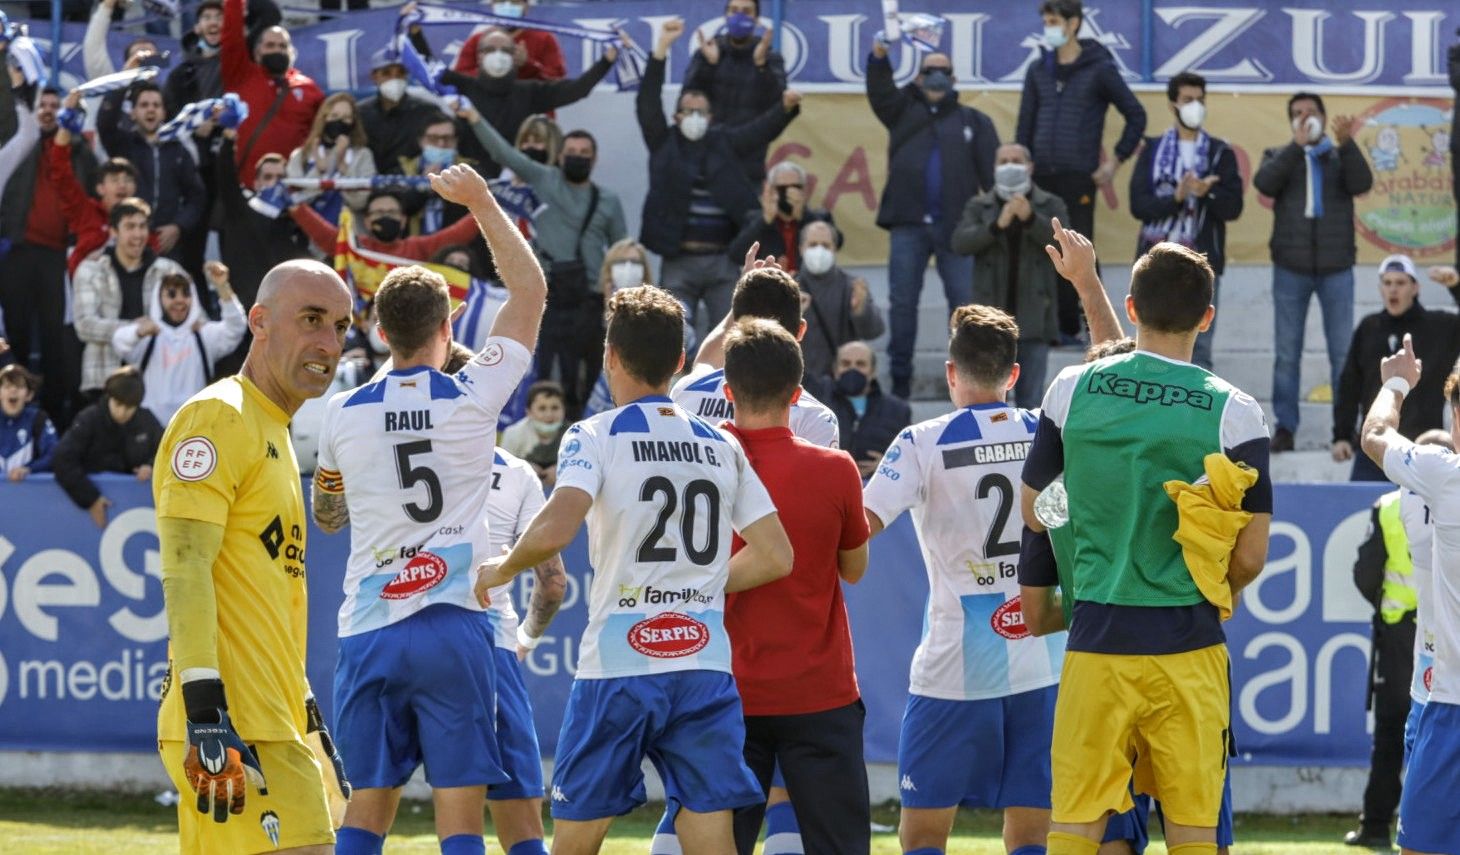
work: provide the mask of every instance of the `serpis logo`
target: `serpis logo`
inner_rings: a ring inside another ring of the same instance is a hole
[[[429,552],[420,552],[405,565],[392,581],[383,588],[380,595],[382,599],[393,600],[405,599],[433,588],[445,580],[448,568],[447,564],[441,557]]]
[[[688,615],[676,612],[665,612],[639,622],[629,629],[627,639],[631,647],[641,654],[656,658],[677,658],[692,655],[703,649],[709,642],[710,632],[708,626]]]
[[[1007,639],[1016,640],[1027,638],[1031,635],[1023,619],[1020,598],[1016,596],[1003,604],[993,612],[990,622],[991,626],[995,633]]]

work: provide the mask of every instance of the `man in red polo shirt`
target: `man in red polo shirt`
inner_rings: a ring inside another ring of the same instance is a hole
[[[737,437],[776,506],[795,552],[792,574],[780,581],[727,597],[725,624],[733,647],[732,666],[742,700],[746,726],[745,760],[767,791],[778,761],[789,791],[807,855],[870,851],[870,807],[863,751],[864,710],[855,674],[852,644],[840,582],[857,582],[867,568],[869,531],[863,510],[860,474],[846,452],[824,448],[795,437],[789,427],[790,409],[801,388],[802,358],[796,338],[772,320],[749,318],[737,322],[725,342],[724,371],[735,420],[724,428]],[[766,807],[760,805],[735,812],[737,849],[752,852]]]

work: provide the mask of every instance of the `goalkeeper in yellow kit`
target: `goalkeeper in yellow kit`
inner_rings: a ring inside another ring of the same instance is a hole
[[[156,458],[154,484],[171,661],[158,718],[159,753],[182,798],[178,812],[182,853],[332,852],[334,836],[326,781],[338,781],[337,799],[349,789],[313,700],[305,672],[307,592],[304,558],[307,517],[288,424],[299,405],[329,389],[351,319],[353,295],[332,269],[311,260],[281,263],[266,275],[247,320],[254,338],[240,374],[219,380],[190,399],[171,421]]]

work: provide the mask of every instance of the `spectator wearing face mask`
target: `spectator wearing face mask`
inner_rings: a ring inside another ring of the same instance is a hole
[[[517,77],[522,80],[557,80],[566,77],[566,68],[561,48],[554,33],[524,28],[508,30],[515,44],[514,57],[517,63]],[[469,75],[477,74],[479,67],[479,44],[486,31],[485,27],[469,36],[459,52],[454,67],[456,71]],[[523,18],[527,13],[531,4],[525,0],[509,0],[509,2],[495,2],[491,4],[493,14],[510,18]]]
[[[1205,254],[1214,272],[1212,306],[1218,306],[1220,279],[1225,267],[1226,223],[1239,217],[1243,208],[1243,185],[1234,150],[1224,141],[1204,131],[1206,83],[1201,76],[1185,71],[1173,77],[1167,85],[1168,101],[1176,122],[1160,137],[1148,139],[1132,173],[1129,194],[1132,215],[1143,222],[1137,249],[1137,258],[1163,240],[1179,243]],[[1212,367],[1212,344],[1217,318],[1197,338],[1192,363],[1211,371]]]
[[[811,220],[800,230],[801,265],[795,277],[802,291],[803,315],[808,328],[801,340],[806,385],[821,389],[831,380],[838,350],[847,342],[872,340],[886,331],[883,313],[872,298],[866,280],[850,275],[836,264],[836,251],[841,247],[842,235],[831,222]]]
[[[168,75],[164,88],[164,99],[169,116],[174,116],[185,105],[206,99],[219,97],[224,93],[220,60],[224,13],[222,0],[203,0],[195,9],[196,20],[191,30],[183,35],[181,42],[183,58]],[[282,13],[273,0],[247,0],[245,22],[246,31],[252,32],[276,25],[282,20]]]
[[[1033,184],[1035,166],[1026,148],[1016,142],[1000,146],[996,155],[994,188],[969,200],[950,242],[954,250],[975,257],[972,302],[995,307],[1015,316],[1019,330],[1017,361],[1021,369],[1013,392],[1018,406],[1033,409],[1039,407],[1044,395],[1049,343],[1058,341],[1057,297],[1058,279],[1044,248],[1053,242],[1052,217],[1063,221],[1069,216],[1063,200]]]
[[[253,166],[260,154],[270,152],[291,152],[302,144],[309,135],[324,95],[316,82],[294,67],[295,51],[288,31],[281,26],[269,26],[258,33],[251,54],[244,29],[244,0],[224,0],[224,16],[220,54],[223,87],[225,91],[237,93],[249,106],[249,117],[239,126],[236,153],[240,181],[252,184]]]
[[[88,511],[98,528],[106,527],[109,502],[88,476],[91,472],[114,472],[132,474],[140,481],[150,481],[153,460],[164,430],[155,417],[141,405],[146,388],[135,367],[127,366],[115,370],[105,378],[102,397],[80,413],[55,450],[52,461],[56,481],[78,507]]]
[[[1111,181],[1118,166],[1135,153],[1146,125],[1146,113],[1125,82],[1109,50],[1093,38],[1077,38],[1084,19],[1082,0],[1045,0],[1040,5],[1046,49],[1027,68],[1017,122],[1016,140],[1028,149],[1040,172],[1034,177],[1041,187],[1064,200],[1074,230],[1094,240],[1094,202],[1099,189]],[[1059,290],[1059,319],[1062,333],[1069,338],[1079,334],[1081,326],[1079,301],[1073,286],[1066,283]],[[1112,158],[1103,158],[1101,144],[1107,110],[1113,105],[1126,121]]]
[[[253,305],[261,279],[271,268],[284,261],[307,257],[308,252],[287,212],[290,205],[288,191],[282,183],[287,161],[283,154],[271,152],[260,156],[253,166],[253,183],[248,187],[241,186],[234,158],[237,132],[225,129],[218,157],[214,162],[221,212],[227,227],[219,231],[221,258],[230,272],[231,285],[245,311]],[[229,367],[238,367],[232,363],[220,365],[220,375]],[[244,354],[239,353],[237,359],[239,365]]]
[[[457,123],[440,110],[435,110],[424,122],[417,146],[418,155],[400,158],[394,171],[405,176],[418,176],[436,174],[457,162],[476,167],[476,161],[460,156],[458,150],[459,132]],[[460,220],[467,212],[466,208],[446,201],[427,189],[402,189],[400,197],[405,207],[410,230],[422,235],[432,234]]]
[[[502,431],[499,446],[531,464],[546,488],[551,488],[555,480],[558,449],[568,425],[565,420],[565,400],[563,390],[555,381],[539,380],[528,389],[526,417]]]
[[[889,350],[894,394],[905,399],[910,393],[918,319],[918,306],[930,257],[935,259],[950,315],[953,309],[970,301],[973,259],[954,253],[948,241],[966,200],[993,185],[994,152],[1000,145],[996,129],[985,113],[959,104],[949,56],[934,52],[922,57],[919,76],[900,90],[895,84],[886,42],[876,40],[867,64],[866,91],[875,116],[889,131],[887,180],[877,214],[877,224],[890,232],[889,276],[891,327]]]
[[[875,352],[863,341],[852,341],[842,345],[838,351],[833,384],[833,394],[828,404],[837,417],[840,433],[840,447],[852,456],[864,481],[875,472],[885,450],[899,433],[911,424],[911,406],[899,396],[884,394],[876,377],[877,369]]]
[[[774,256],[779,266],[794,276],[800,267],[801,232],[806,224],[815,221],[833,222],[830,211],[806,208],[807,175],[804,167],[789,161],[780,161],[770,168],[763,185],[759,210],[747,214],[745,225],[731,243],[727,253],[733,264],[743,259],[753,244],[759,243],[759,256]]]
[[[216,361],[233,351],[242,340],[247,327],[244,310],[230,286],[228,269],[218,261],[208,262],[207,276],[219,296],[221,319],[213,322],[206,316],[193,281],[185,274],[168,274],[160,279],[146,316],[118,327],[111,337],[112,348],[125,362],[136,367],[147,386],[143,404],[165,427],[182,404],[213,381]]]
[[[486,30],[478,42],[479,72],[475,77],[451,70],[442,75],[441,82],[456,87],[460,93],[468,98],[476,111],[503,136],[514,135],[525,119],[535,114],[543,114],[583,99],[605,76],[617,58],[617,49],[611,45],[605,46],[601,57],[576,79],[550,80],[524,79],[518,75],[519,62],[513,38],[507,31],[498,28]],[[495,175],[501,168],[474,139],[463,139],[462,152],[482,163],[484,175]]]
[[[704,91],[716,108],[714,119],[717,123],[733,126],[750,122],[776,105],[786,88],[787,79],[782,55],[772,48],[774,30],[769,26],[757,33],[760,0],[730,0],[726,5],[723,32],[705,40],[701,29],[696,31],[696,47],[683,81],[683,88]],[[766,144],[741,153],[741,163],[752,182],[760,182],[765,175]]]
[[[359,118],[378,171],[382,173],[401,173],[404,162],[422,155],[427,144],[420,139],[442,114],[437,106],[407,93],[407,73],[394,49],[383,48],[371,57],[371,79],[377,94],[360,102],[358,109]],[[455,150],[455,135],[453,131],[450,145],[445,147]]]
[[[136,195],[153,207],[153,220],[157,235],[157,250],[181,262],[181,239],[196,237],[206,226],[207,196],[196,163],[181,141],[159,141],[158,131],[166,119],[161,88],[149,81],[104,96],[97,114],[97,132],[103,146],[111,157],[127,159],[136,170]],[[122,103],[129,98],[132,106],[130,127],[123,127]]]
[[[711,327],[727,314],[739,267],[727,254],[730,245],[747,221],[747,213],[757,207],[755,188],[738,161],[745,152],[771,142],[799,113],[800,94],[793,90],[783,92],[780,101],[751,122],[735,126],[712,125],[711,102],[705,93],[685,88],[680,92],[672,125],[666,120],[661,96],[669,47],[685,31],[682,19],[664,22],[636,98],[637,119],[649,152],[649,187],[643,204],[641,240],[648,249],[662,256],[662,285],[686,306],[691,325],[706,317]]]
[[[602,360],[604,298],[597,275],[608,247],[627,236],[625,218],[617,193],[590,180],[597,155],[597,142],[589,132],[579,129],[564,135],[556,162],[543,163],[514,147],[473,110],[462,114],[489,155],[532,188],[545,207],[535,220],[536,238],[534,245],[547,273],[549,292],[537,356],[538,377],[546,379],[557,375],[570,413],[579,411],[600,371]]]
[[[342,92],[328,96],[320,106],[308,135],[301,146],[291,153],[286,169],[286,177],[323,179],[342,178],[370,178],[376,174],[376,166],[372,152],[366,145],[365,131],[358,119],[354,98],[349,92]],[[338,223],[340,213],[346,205],[358,212],[366,204],[370,190],[341,191],[333,190],[299,189],[292,192],[295,203],[308,205],[330,223]]]
[[[408,237],[405,232],[407,220],[401,195],[391,190],[377,190],[370,193],[362,221],[363,229],[356,232],[356,242],[364,249],[418,261],[427,260],[444,247],[469,242],[478,234],[476,222],[472,217],[464,217],[453,224],[431,235]],[[320,252],[333,255],[339,230],[308,206],[291,201],[288,213]]]

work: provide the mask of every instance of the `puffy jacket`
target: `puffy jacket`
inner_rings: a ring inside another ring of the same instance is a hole
[[[1195,250],[1205,253],[1217,276],[1224,272],[1226,223],[1239,217],[1243,209],[1243,187],[1235,153],[1223,139],[1211,137],[1208,150],[1210,174],[1215,174],[1219,179],[1204,197],[1198,198],[1197,205],[1205,211],[1205,218],[1195,240]],[[1132,216],[1145,223],[1162,221],[1177,214],[1186,203],[1176,201],[1174,195],[1158,196],[1152,181],[1153,161],[1158,137],[1148,139],[1131,174],[1129,189],[1129,200]],[[1138,237],[1137,258],[1150,248]]]
[[[80,412],[62,438],[53,455],[52,466],[56,481],[79,508],[88,509],[101,494],[87,474],[97,472],[131,473],[139,466],[152,464],[163,434],[163,427],[146,408],[140,408],[126,425],[118,425],[110,416],[107,398],[103,397]]]
[[[732,126],[750,122],[779,102],[786,87],[786,75],[783,58],[779,52],[769,51],[765,65],[757,66],[754,61],[755,39],[744,45],[735,46],[725,34],[713,38],[719,49],[719,62],[710,64],[699,49],[694,52],[683,81],[683,89],[703,91],[709,96],[714,122]],[[761,146],[742,153],[741,160],[748,176],[754,181],[762,179],[765,173],[766,146]]]
[[[858,418],[850,400],[838,392],[827,403],[838,419],[840,434],[840,447],[858,461],[866,460],[871,452],[882,453],[899,433],[911,424],[911,407],[906,401],[883,392],[875,378],[869,384],[864,415]]]
[[[1356,260],[1353,198],[1369,191],[1373,183],[1372,172],[1360,148],[1351,140],[1323,155],[1323,216],[1315,219],[1306,218],[1307,171],[1305,150],[1295,143],[1267,149],[1253,180],[1256,190],[1273,199],[1273,229],[1269,245],[1273,263],[1299,273],[1323,274],[1351,268]]]
[[[1060,279],[1049,262],[1045,246],[1054,242],[1050,218],[1059,217],[1063,223],[1070,221],[1063,199],[1035,186],[1028,196],[1032,210],[1032,219],[1024,224],[1019,247],[1019,261],[1015,302],[1011,307],[1008,292],[1008,281],[1011,262],[1005,232],[996,225],[1004,204],[993,192],[983,193],[969,200],[950,242],[953,251],[974,256],[973,301],[1014,312],[1021,339],[1051,342],[1058,341],[1057,289]]]
[[[220,47],[223,90],[236,93],[249,105],[249,117],[238,129],[238,172],[243,183],[251,186],[257,160],[264,153],[277,153],[286,156],[302,143],[307,136],[324,95],[316,82],[295,68],[290,67],[280,79],[272,78],[252,57],[245,32],[244,0],[224,0],[224,17]],[[285,90],[277,110],[261,130],[260,125],[279,95],[281,89]]]
[[[661,94],[665,76],[665,60],[650,57],[635,102],[640,129],[649,152],[649,186],[643,205],[641,241],[646,248],[664,257],[678,257],[695,181],[702,178],[706,189],[739,231],[745,224],[747,211],[759,210],[758,192],[738,160],[745,152],[773,141],[800,112],[799,105],[787,112],[779,101],[751,122],[732,127],[716,124],[698,141],[691,142],[666,120]]]
[[[877,225],[885,229],[926,223],[926,169],[934,144],[939,147],[942,174],[941,215],[942,240],[947,240],[967,199],[993,186],[994,157],[1000,141],[992,120],[980,111],[957,103],[953,91],[936,104],[929,103],[917,84],[896,88],[889,59],[869,56],[866,77],[866,92],[874,114],[889,131],[888,154],[888,177],[877,213]]]
[[[1067,71],[1067,79],[1061,82],[1056,72],[1057,60],[1054,52],[1046,50],[1027,69],[1018,114],[1016,140],[1031,151],[1037,175],[1058,172],[1093,173],[1098,167],[1107,109],[1113,104],[1127,121],[1114,150],[1117,160],[1124,161],[1134,153],[1146,126],[1146,113],[1122,77],[1113,57],[1105,47],[1092,39],[1080,39],[1082,51]]]
[[[126,158],[137,170],[137,195],[152,207],[151,222],[154,228],[170,224],[176,225],[185,233],[193,233],[203,222],[207,205],[206,192],[199,173],[199,167],[183,144],[175,140],[152,144],[139,130],[122,128],[122,105],[128,91],[122,90],[104,96],[97,115],[97,133],[109,156]]]
[[[119,328],[136,319],[120,317],[123,300],[120,282],[110,256],[105,250],[96,250],[80,264],[74,275],[73,319],[77,335],[85,344],[82,360],[82,376],[80,389],[84,391],[100,389],[109,374],[121,365],[121,356],[112,348],[112,337]],[[149,314],[161,280],[165,275],[176,274],[186,275],[181,266],[166,257],[151,257],[143,261],[147,266],[142,289],[143,307]]]

